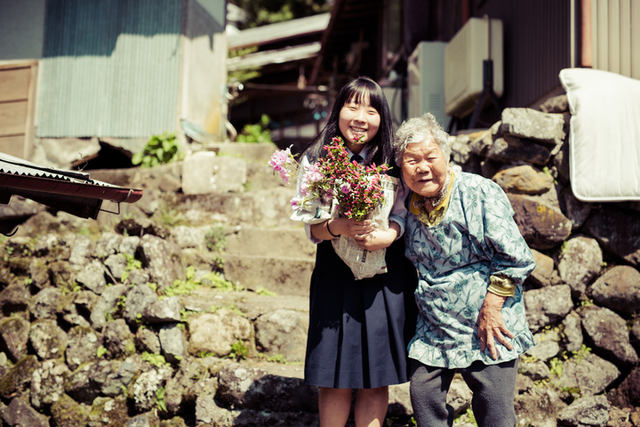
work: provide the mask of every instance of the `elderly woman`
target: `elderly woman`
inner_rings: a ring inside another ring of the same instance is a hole
[[[472,408],[479,426],[515,426],[514,394],[517,357],[535,344],[526,322],[523,300],[522,283],[535,266],[531,252],[513,220],[514,212],[505,194],[497,184],[481,176],[461,171],[459,167],[449,164],[450,151],[445,133],[431,114],[404,122],[397,133],[394,143],[397,164],[401,166],[403,181],[410,190],[408,195],[405,239],[407,256],[414,264],[420,276],[415,295],[419,311],[416,332],[408,347],[413,369],[410,387],[412,404],[418,425],[428,427],[451,425],[453,415],[444,402],[455,372],[460,372],[473,392]]]

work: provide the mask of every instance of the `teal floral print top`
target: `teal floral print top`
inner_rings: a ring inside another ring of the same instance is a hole
[[[514,212],[506,195],[496,183],[479,175],[462,172],[457,166],[451,166],[455,168],[449,204],[441,222],[431,227],[422,222],[412,213],[407,213],[405,237],[406,254],[418,271],[419,281],[415,294],[419,312],[415,334],[408,346],[409,356],[428,366],[448,368],[465,368],[478,360],[488,365],[513,360],[535,344],[526,322],[522,283],[535,266],[532,254],[513,219]],[[505,300],[502,310],[503,322],[515,336],[511,341],[513,349],[509,350],[496,340],[499,356],[497,360],[492,359],[488,350],[481,352],[476,322],[492,276],[507,278],[515,285],[515,294]]]

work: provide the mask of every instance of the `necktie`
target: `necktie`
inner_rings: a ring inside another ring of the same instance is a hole
[[[353,154],[350,159],[350,161],[356,161],[357,163],[361,163],[363,159],[359,154]]]

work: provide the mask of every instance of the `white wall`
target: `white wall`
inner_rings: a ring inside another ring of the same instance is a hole
[[[180,117],[196,124],[213,135],[217,140],[223,140],[226,134],[225,123],[227,112],[226,101],[224,95],[226,91],[226,64],[227,50],[226,37],[223,26],[225,9],[223,0],[208,0],[209,9],[204,9],[202,1],[191,0],[187,2],[188,6],[185,33],[183,40],[182,77],[182,98],[180,110]]]

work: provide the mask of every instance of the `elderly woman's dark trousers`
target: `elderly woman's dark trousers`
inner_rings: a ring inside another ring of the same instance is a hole
[[[463,378],[473,393],[472,407],[475,418],[480,427],[514,427],[516,422],[514,406],[514,399],[515,383],[517,375],[517,359],[495,365],[486,365],[480,362],[473,363],[470,367],[462,369],[450,369],[430,367],[413,360],[413,373],[411,377],[410,390],[412,406],[418,427],[440,427],[451,426],[453,422],[453,409],[446,405],[446,397],[455,373],[460,372]]]

